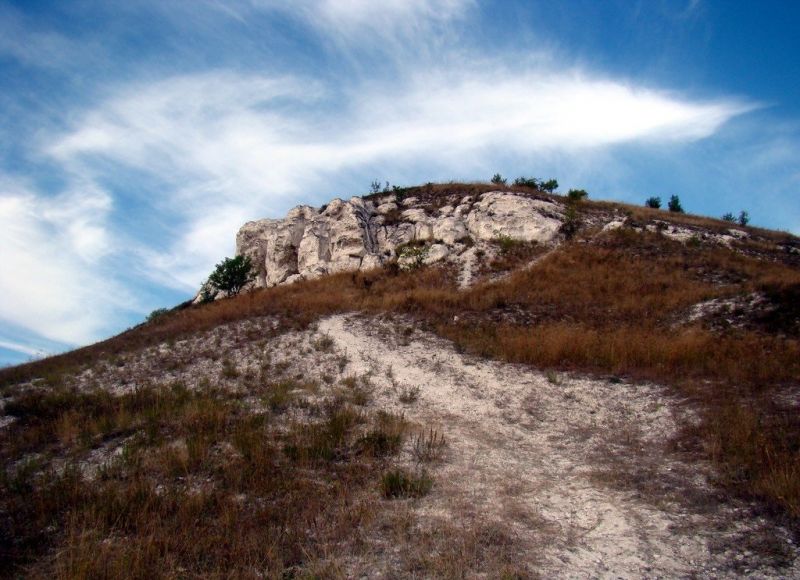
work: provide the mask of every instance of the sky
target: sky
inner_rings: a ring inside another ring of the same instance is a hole
[[[641,203],[648,197],[678,195],[688,212],[714,216],[747,209],[754,225],[800,233],[800,3],[783,0],[129,0],[120,3],[97,0],[0,0],[0,365],[13,364],[100,340],[141,322],[150,311],[189,300],[219,260],[234,253],[236,231],[247,220],[282,216],[293,206],[367,193],[373,179],[404,185],[453,180],[488,180],[492,174],[557,178],[562,189],[585,188],[592,198]]]

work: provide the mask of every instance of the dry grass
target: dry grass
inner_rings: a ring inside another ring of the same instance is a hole
[[[19,397],[11,407],[19,420],[9,427],[9,444],[2,447],[5,466],[0,479],[0,574],[67,578],[100,577],[158,578],[163,577],[277,577],[296,574],[335,553],[346,553],[360,527],[372,519],[379,508],[375,501],[386,461],[400,450],[405,436],[404,418],[383,413],[373,415],[337,399],[328,400],[311,414],[318,419],[291,425],[275,414],[253,415],[242,405],[238,394],[214,389],[190,392],[179,385],[158,385],[114,398],[104,392],[82,393],[62,389],[35,392]],[[108,441],[116,441],[120,451],[105,461],[94,476],[87,475],[82,452]],[[20,449],[30,446],[32,430],[38,453],[26,462],[14,463]],[[68,437],[63,436],[63,424],[79,417]]]
[[[405,432],[403,418],[371,416],[364,407],[370,392],[360,379],[341,385],[341,397],[316,413],[320,420],[277,428],[282,413],[296,403],[297,384],[277,381],[261,392],[269,414],[255,417],[243,412],[236,395],[213,390],[193,394],[179,387],[145,389],[117,398],[102,392],[77,393],[64,386],[64,376],[103,361],[123,363],[130,352],[248,318],[271,316],[281,321],[273,334],[304,327],[324,315],[347,311],[402,312],[453,341],[461,349],[502,360],[531,364],[554,371],[575,370],[661,381],[700,406],[704,422],[686,433],[681,447],[714,459],[720,467],[721,484],[732,493],[757,498],[777,513],[800,519],[800,414],[784,394],[797,397],[800,372],[800,337],[790,321],[796,313],[800,271],[780,261],[758,260],[725,248],[690,247],[653,235],[621,231],[590,242],[578,239],[546,257],[530,271],[520,271],[498,282],[458,291],[452,271],[428,267],[409,274],[391,270],[339,275],[251,293],[200,307],[184,307],[94,346],[0,372],[0,390],[10,398],[4,412],[17,418],[0,450],[4,464],[1,572],[7,574],[59,544],[52,558],[30,570],[34,574],[67,577],[100,575],[268,575],[324,561],[372,511],[357,500],[361,492],[377,495],[386,459],[398,450]],[[691,305],[709,299],[742,295],[762,291],[780,310],[742,329],[719,332],[699,324],[679,324]],[[90,483],[70,459],[111,441],[124,446],[121,458]],[[406,193],[444,200],[498,188],[494,186],[439,184]],[[15,384],[38,377],[44,380],[23,393]],[[226,378],[243,380],[237,368],[227,365]],[[68,467],[50,468],[54,457],[66,457]],[[330,344],[322,340],[313,346],[317,354],[328,352]],[[25,464],[17,460],[34,451],[40,454]]]

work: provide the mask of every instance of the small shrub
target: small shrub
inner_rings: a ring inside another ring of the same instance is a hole
[[[670,212],[679,213],[685,213],[680,201],[679,196],[675,195],[672,195],[668,203],[668,208]]]
[[[341,382],[343,387],[346,389],[345,394],[346,398],[353,404],[359,406],[366,406],[369,402],[371,398],[373,388],[368,375],[364,375],[360,377],[352,376],[343,378]]]
[[[507,179],[503,178],[501,174],[497,173],[496,172],[491,179],[491,183],[493,184],[500,185],[506,185],[507,183]]]
[[[573,201],[580,201],[588,198],[588,192],[582,189],[570,189],[567,194],[568,198]]]
[[[492,241],[497,245],[498,245],[502,254],[506,254],[510,252],[517,246],[520,244],[520,241],[515,239],[508,235],[502,234],[495,237]]]
[[[645,202],[645,206],[649,208],[656,209],[660,209],[662,204],[661,197],[653,196],[648,198]]]
[[[169,310],[165,308],[160,308],[152,311],[147,317],[146,322],[150,323],[155,321],[161,318],[167,314]]]
[[[427,246],[422,246],[411,244],[406,244],[401,246],[397,250],[398,259],[400,262],[400,268],[407,271],[412,271],[420,269],[424,264],[424,262],[428,255],[429,249]]]
[[[420,392],[420,388],[417,386],[410,387],[403,387],[400,392],[399,397],[400,402],[404,404],[411,404],[415,402],[419,399]]]
[[[522,186],[529,187],[535,189],[539,189],[541,184],[540,180],[536,178],[529,178],[522,176],[517,178],[513,182],[515,186]]]
[[[405,470],[397,468],[389,471],[384,474],[381,481],[381,488],[382,494],[386,499],[405,498],[416,498],[424,496],[428,494],[432,487],[433,481],[426,471],[422,471],[416,474],[412,474]]]
[[[226,358],[222,364],[222,368],[221,373],[223,378],[234,379],[239,377],[240,373],[237,368],[234,362],[230,358]]]
[[[300,386],[292,380],[285,380],[269,385],[268,394],[264,398],[265,404],[274,412],[280,412],[286,409],[291,405],[293,398],[292,392]]]
[[[252,262],[250,257],[241,255],[234,258],[225,258],[221,263],[217,264],[215,269],[209,277],[208,281],[211,286],[219,291],[226,292],[228,296],[234,296],[238,295],[242,288],[253,279],[252,266]]]
[[[564,214],[565,218],[560,228],[561,233],[568,239],[572,239],[579,229],[582,223],[575,203],[568,204]]]
[[[407,423],[403,416],[382,411],[378,413],[375,426],[358,440],[358,446],[362,453],[375,457],[383,457],[396,454],[401,448],[405,434]]]
[[[332,352],[335,342],[330,336],[326,335],[313,342],[313,346],[317,351],[322,352]]]
[[[539,187],[540,189],[549,193],[553,193],[557,189],[559,185],[557,179],[550,179],[540,183]]]
[[[734,223],[736,220],[736,218],[733,213],[729,212],[728,212],[721,217],[722,220],[730,223]]]
[[[739,225],[742,226],[747,226],[750,221],[749,214],[746,210],[742,210],[739,215],[738,220]]]

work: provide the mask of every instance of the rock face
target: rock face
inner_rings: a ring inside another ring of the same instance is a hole
[[[443,206],[421,203],[415,198],[400,199],[394,193],[371,199],[354,197],[347,201],[337,199],[319,209],[304,205],[292,209],[284,219],[267,219],[246,223],[237,234],[236,253],[250,256],[257,269],[256,287],[269,287],[338,272],[372,269],[398,257],[403,260],[402,247],[413,242],[425,246],[424,263],[431,263],[447,259],[457,259],[467,248],[501,238],[549,243],[557,236],[563,220],[564,207],[556,202],[534,199],[513,193],[500,191],[465,197]]]

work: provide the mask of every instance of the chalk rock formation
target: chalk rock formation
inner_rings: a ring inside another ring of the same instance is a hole
[[[375,198],[353,197],[347,201],[337,199],[319,209],[303,205],[292,209],[284,219],[267,219],[246,223],[237,234],[236,253],[250,256],[257,270],[256,287],[268,287],[337,272],[372,269],[398,257],[398,250],[411,242],[428,245],[424,261],[428,263],[454,258],[463,253],[467,247],[503,237],[547,244],[557,236],[563,220],[563,206],[555,202],[499,191],[456,199],[444,206],[420,202],[415,198],[399,199],[394,193]]]

